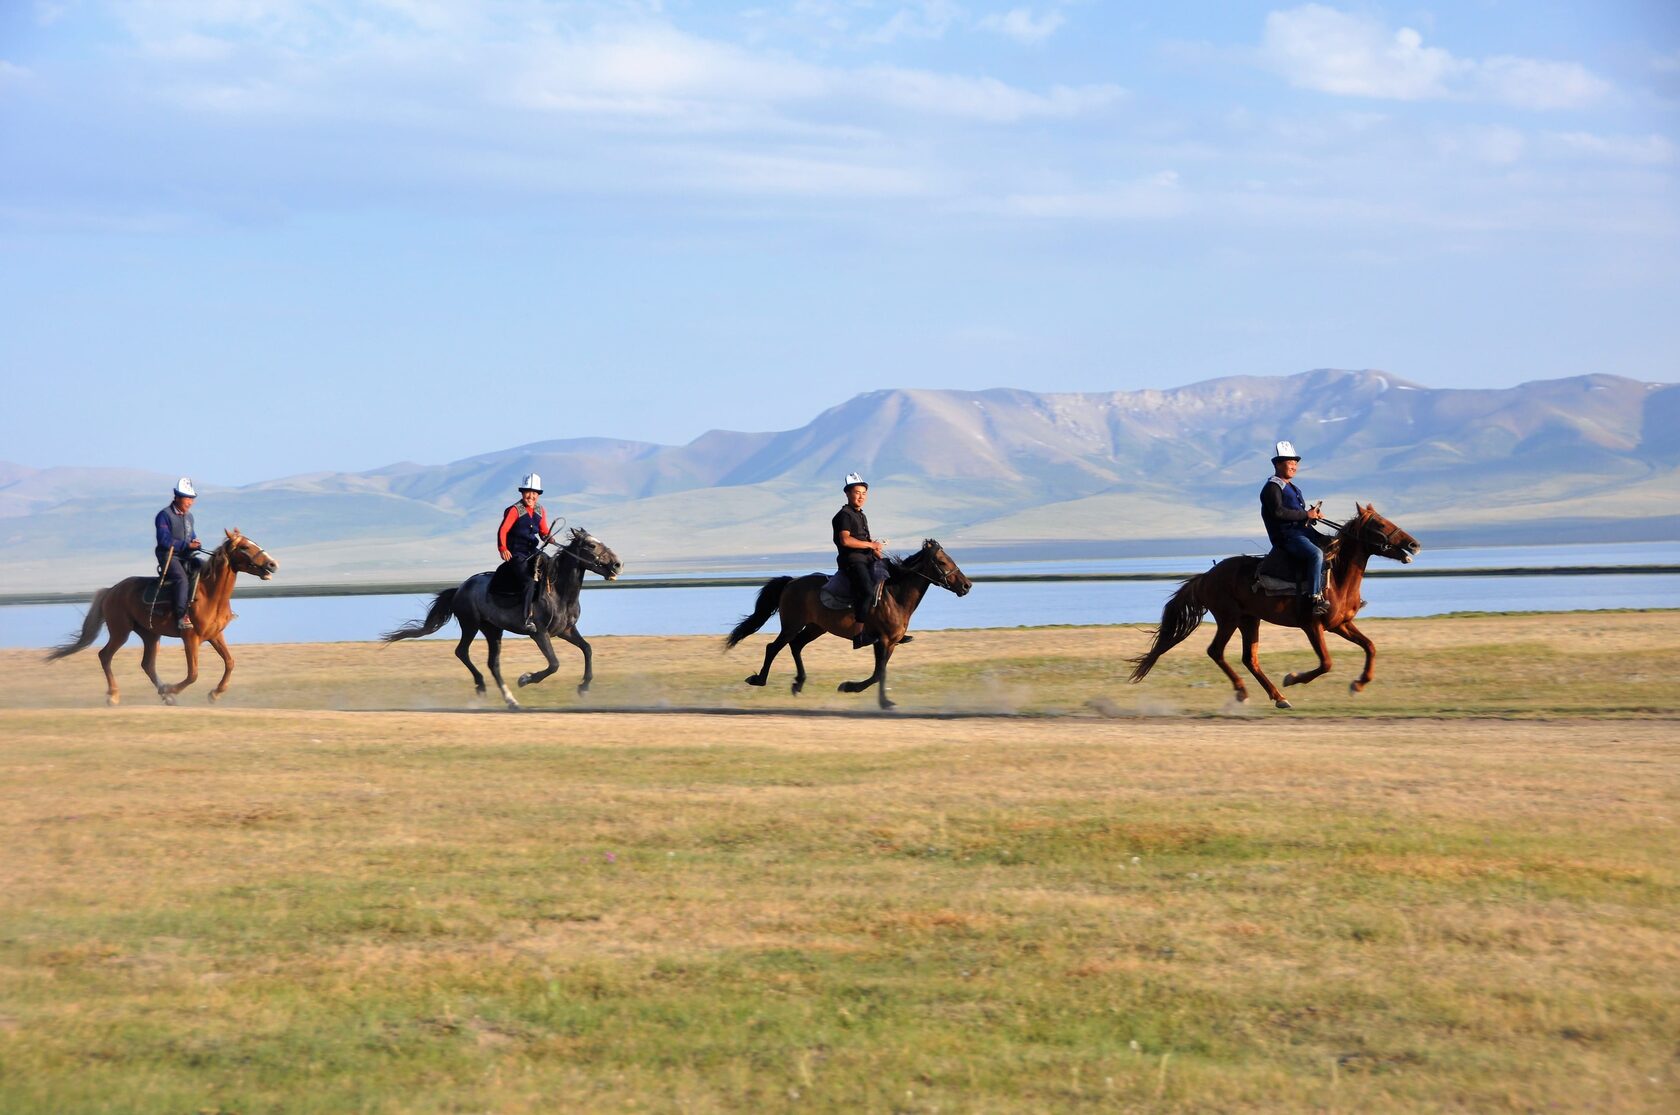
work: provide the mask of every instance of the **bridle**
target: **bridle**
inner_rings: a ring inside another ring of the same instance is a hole
[[[916,568],[912,563],[926,556],[931,558],[931,553],[925,546],[909,559],[897,563],[899,568],[916,576],[931,584],[949,591],[955,592],[955,588],[951,583],[951,575],[944,572],[938,580]]]

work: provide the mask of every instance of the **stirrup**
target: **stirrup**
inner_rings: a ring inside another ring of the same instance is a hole
[[[1310,598],[1311,614],[1318,618],[1328,618],[1331,608],[1330,602],[1326,596],[1321,593]]]
[[[878,642],[879,636],[873,630],[866,628],[854,637],[852,643],[853,649],[860,649]]]
[[[195,626],[192,621],[190,615],[183,615],[177,619],[178,630],[183,632],[195,630]]]

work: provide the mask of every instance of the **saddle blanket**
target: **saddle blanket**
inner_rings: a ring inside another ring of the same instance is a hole
[[[851,611],[853,599],[851,584],[843,572],[835,571],[819,589],[819,602],[826,608],[836,611]],[[871,564],[872,583],[878,586],[886,581],[888,573],[885,561],[878,559]]]
[[[488,589],[489,596],[503,603],[510,601],[515,604],[522,604],[525,588],[532,578],[530,566],[526,560],[515,558],[502,563],[493,573]]]
[[[1274,548],[1262,559],[1256,563],[1252,590],[1261,595],[1282,596],[1310,595],[1312,588],[1311,584],[1296,579],[1296,570],[1288,555]]]
[[[141,602],[149,607],[154,607],[160,604],[168,608],[173,605],[173,597],[169,589],[154,578],[149,580],[141,589]],[[189,604],[195,600],[201,574],[196,572],[189,578],[188,593]]]

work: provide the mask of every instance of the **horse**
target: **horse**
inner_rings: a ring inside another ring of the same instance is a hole
[[[94,594],[79,635],[47,652],[47,661],[59,660],[91,645],[102,625],[109,630],[110,639],[98,655],[108,684],[107,704],[115,707],[120,701],[119,688],[112,669],[112,659],[133,632],[143,641],[142,667],[165,704],[174,705],[178,694],[197,680],[200,644],[207,641],[223,659],[225,673],[208,696],[214,702],[227,690],[235,662],[221,633],[235,616],[229,605],[238,573],[247,573],[269,581],[279,563],[236,529],[224,531],[225,539],[213,552],[189,608],[193,629],[179,633],[173,613],[167,602],[145,603],[143,591],[158,586],[158,577],[130,577]],[[160,637],[181,637],[189,673],[181,682],[169,686],[161,682],[154,667]]]
[[[767,647],[761,671],[745,679],[748,685],[765,686],[771,664],[784,645],[790,648],[796,668],[791,693],[800,694],[807,677],[801,654],[802,648],[826,632],[848,640],[871,627],[877,635],[874,648],[874,673],[862,681],[845,681],[838,686],[840,692],[861,692],[879,683],[879,707],[886,710],[896,706],[886,695],[886,667],[896,645],[911,638],[907,633],[911,617],[932,584],[963,597],[973,585],[935,539],[928,538],[917,553],[905,560],[888,559],[888,576],[880,598],[869,615],[868,628],[856,620],[850,609],[831,609],[823,605],[818,594],[829,577],[822,573],[774,578],[760,589],[753,613],[744,617],[724,640],[726,651],[760,629],[773,613],[780,612],[781,632]]]
[[[1349,686],[1356,694],[1372,681],[1375,647],[1352,621],[1363,604],[1361,589],[1367,561],[1372,554],[1409,564],[1422,548],[1409,534],[1376,512],[1370,504],[1356,507],[1356,515],[1338,530],[1325,547],[1325,595],[1329,605],[1328,616],[1316,617],[1306,597],[1258,595],[1252,587],[1260,557],[1239,555],[1219,562],[1207,572],[1186,579],[1165,606],[1149,652],[1132,659],[1131,682],[1141,682],[1159,658],[1193,632],[1206,612],[1212,612],[1218,626],[1207,652],[1232,682],[1238,702],[1247,701],[1247,688],[1222,654],[1234,629],[1242,631],[1244,664],[1280,710],[1292,707],[1261,670],[1257,655],[1260,621],[1302,629],[1318,657],[1317,669],[1284,676],[1284,687],[1306,684],[1332,669],[1324,637],[1326,629],[1364,649],[1364,671]]]
[[[426,636],[440,629],[453,614],[462,631],[455,653],[471,673],[477,694],[486,693],[484,677],[470,659],[469,646],[481,629],[488,647],[488,666],[509,709],[521,708],[500,673],[501,640],[504,632],[533,638],[548,664],[543,670],[518,676],[518,687],[540,683],[560,668],[551,640],[555,636],[577,647],[583,655],[584,671],[576,692],[586,694],[593,679],[591,646],[579,633],[576,626],[580,613],[579,596],[585,571],[596,573],[608,581],[615,579],[623,566],[613,551],[582,528],[572,528],[568,542],[553,555],[537,553],[539,589],[532,610],[538,629],[534,634],[525,628],[522,596],[501,597],[491,592],[494,571],[476,574],[455,587],[436,594],[425,617],[383,634],[384,643]]]

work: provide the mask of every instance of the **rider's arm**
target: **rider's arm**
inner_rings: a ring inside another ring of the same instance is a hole
[[[510,506],[505,513],[497,535],[498,543],[498,550],[501,557],[506,560],[512,555],[507,544],[507,537],[509,530],[516,524],[518,511],[517,506]]]
[[[881,543],[874,541],[855,539],[848,530],[841,530],[839,537],[839,544],[841,548],[868,551],[878,556],[881,552]]]
[[[173,537],[169,517],[166,512],[160,511],[155,519],[156,543],[158,550],[173,549]]]
[[[539,537],[542,541],[546,542],[550,540],[550,535],[549,528],[546,517],[546,510],[540,506],[537,508],[538,522],[537,524]]]

